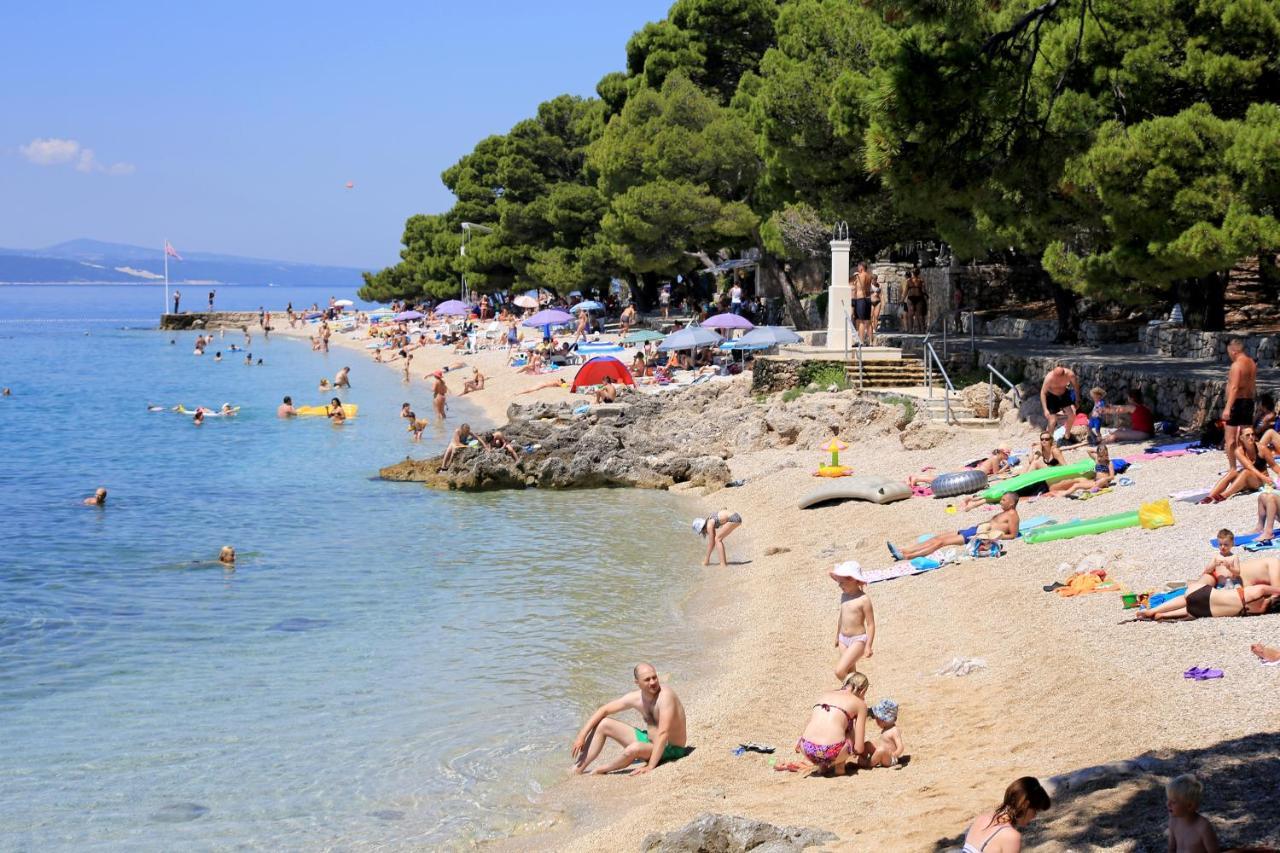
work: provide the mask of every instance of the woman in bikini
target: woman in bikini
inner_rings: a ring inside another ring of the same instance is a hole
[[[822,693],[812,708],[810,718],[794,749],[804,757],[805,765],[793,763],[779,763],[774,769],[795,772],[812,765],[813,772],[825,775],[843,775],[866,749],[865,732],[868,710],[864,697],[869,689],[869,680],[865,674],[854,672],[845,677],[842,688]]]
[[[1264,584],[1256,584],[1219,589],[1205,583],[1189,586],[1186,595],[1169,601],[1153,609],[1138,611],[1137,619],[1154,621],[1260,615],[1266,613],[1280,612],[1280,587]]]
[[[1032,452],[1026,465],[1020,473],[1025,473],[1049,467],[1065,466],[1066,462],[1061,449],[1055,444],[1051,433],[1042,433],[1039,437],[1039,444]]]
[[[974,819],[966,833],[961,853],[1015,853],[1022,849],[1022,830],[1040,813],[1050,809],[1051,799],[1035,777],[1021,777],[1008,786],[1001,806],[994,811],[981,814]]]
[[[1062,497],[1085,491],[1098,491],[1107,487],[1114,478],[1115,472],[1106,445],[1099,445],[1096,449],[1088,452],[1095,458],[1095,468],[1092,477],[1084,477],[1074,478],[1055,484],[1050,488],[1049,495]]]
[[[907,307],[908,332],[924,331],[927,312],[927,298],[925,285],[918,269],[913,269],[907,281],[905,291],[905,299]]]
[[[1280,469],[1270,451],[1259,447],[1251,427],[1242,427],[1239,431],[1239,438],[1235,448],[1236,461],[1243,467],[1238,470],[1229,470],[1215,485],[1207,497],[1201,500],[1201,504],[1217,503],[1226,500],[1239,492],[1259,489],[1271,482],[1269,472],[1274,471],[1280,475]]]
[[[723,509],[707,517],[694,519],[692,524],[694,532],[708,539],[707,553],[702,563],[703,567],[711,565],[710,560],[714,551],[718,548],[721,565],[728,565],[726,550],[723,541],[742,524],[742,517],[737,513]]]

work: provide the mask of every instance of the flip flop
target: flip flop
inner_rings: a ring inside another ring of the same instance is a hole
[[[893,558],[897,561],[902,561],[904,558],[902,552],[890,542],[886,542],[887,547]]]
[[[1184,678],[1198,680],[1204,669],[1200,667],[1193,667],[1184,672]]]
[[[775,752],[775,747],[754,742],[739,743],[739,748],[745,751],[762,753],[763,754],[771,754]]]
[[[1224,672],[1219,669],[1204,669],[1194,679],[1198,681],[1219,679],[1224,677]]]

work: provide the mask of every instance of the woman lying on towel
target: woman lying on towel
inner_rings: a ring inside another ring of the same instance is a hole
[[[1189,587],[1186,596],[1173,599],[1153,609],[1141,611],[1137,614],[1137,619],[1162,621],[1180,619],[1260,615],[1266,613],[1280,613],[1280,587],[1263,584],[1258,584],[1220,589],[1205,584]]]

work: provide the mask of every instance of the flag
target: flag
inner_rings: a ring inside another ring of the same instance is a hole
[[[167,240],[165,246],[165,254],[168,256],[180,261],[183,259]]]

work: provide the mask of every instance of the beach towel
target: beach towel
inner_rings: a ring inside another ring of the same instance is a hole
[[[1055,590],[1060,597],[1070,597],[1102,591],[1114,591],[1119,589],[1118,585],[1113,582],[1108,582],[1097,574],[1091,572],[1072,576],[1067,580],[1066,585]]]
[[[1186,594],[1186,587],[1177,589],[1162,593],[1158,593],[1150,595],[1147,602],[1142,609],[1154,608],[1162,604],[1182,596]]]

